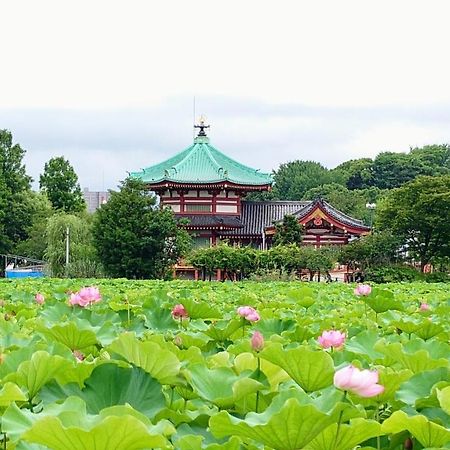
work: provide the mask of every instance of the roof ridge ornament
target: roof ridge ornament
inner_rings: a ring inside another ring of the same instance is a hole
[[[194,127],[195,128],[199,128],[200,130],[198,134],[198,137],[205,137],[208,135],[204,132],[206,128],[210,128],[210,125],[205,125],[206,119],[207,118],[202,115],[199,119],[199,124],[195,124]]]

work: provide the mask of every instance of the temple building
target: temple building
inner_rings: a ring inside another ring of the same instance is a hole
[[[188,219],[182,222],[187,229],[192,232],[195,247],[211,246],[224,239],[232,244],[249,245],[263,249],[270,246],[275,232],[275,224],[288,214],[295,216],[305,229],[303,244],[319,247],[326,245],[344,245],[353,239],[370,232],[370,227],[365,226],[362,221],[344,214],[322,199],[307,201],[277,201],[257,202],[244,200],[249,192],[270,190],[273,182],[271,175],[244,165],[230,158],[211,145],[205,130],[210,127],[201,120],[199,125],[194,126],[200,130],[191,146],[165,161],[137,172],[132,172],[130,176],[140,179],[146,184],[147,188],[159,195],[161,207],[168,207],[172,209],[177,219]]]

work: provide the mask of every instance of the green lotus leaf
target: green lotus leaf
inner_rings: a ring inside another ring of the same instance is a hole
[[[86,311],[84,310],[77,313],[82,317],[76,319],[75,322],[79,329],[85,330],[89,330],[94,332],[98,342],[105,346],[109,345],[117,336],[118,331],[116,327],[120,324],[121,319],[116,313],[109,311],[101,314],[91,311]]]
[[[277,391],[279,384],[290,379],[289,375],[282,369],[278,366],[262,358],[260,361],[261,370],[266,377],[270,385],[272,391]],[[257,357],[251,353],[245,352],[237,355],[234,361],[234,366],[238,374],[239,374],[245,371],[256,371],[257,367]]]
[[[260,354],[260,357],[267,360],[280,367],[307,392],[312,392],[327,387],[333,383],[334,369],[333,360],[329,354],[323,351],[314,351],[305,346],[301,346],[293,349],[284,349],[280,343],[275,343],[267,346]]]
[[[339,428],[339,433],[337,433],[338,424],[333,424],[329,426],[304,448],[304,450],[346,450],[355,448],[363,442],[373,437],[379,436],[383,434],[381,430],[381,425],[375,421],[358,418],[350,421],[350,424],[342,424]]]
[[[437,396],[441,407],[449,416],[450,414],[450,386],[449,386],[447,387],[446,387],[441,390],[437,390]]]
[[[180,368],[180,362],[173,352],[160,347],[157,343],[151,342],[143,342],[137,339],[134,333],[123,333],[108,347],[108,351],[113,352],[121,356],[131,363],[143,369],[162,384],[172,384],[177,382],[177,378]]]
[[[164,332],[168,330],[175,330],[180,326],[173,318],[170,310],[163,308],[156,308],[154,309],[144,311],[145,323],[146,327],[151,330],[155,330]]]
[[[433,359],[427,350],[422,349],[414,352],[415,353],[408,353],[407,348],[398,342],[385,345],[377,346],[377,350],[385,354],[389,358],[401,367],[405,368],[417,373],[440,367],[449,367],[449,362],[446,358]]]
[[[62,302],[58,302],[50,308],[44,308],[40,313],[39,317],[45,321],[50,326],[56,323],[60,323],[65,322],[68,318],[73,317],[74,308],[69,306],[68,303]],[[68,295],[64,292],[64,299],[68,299]]]
[[[359,333],[355,336],[345,342],[345,349],[351,352],[363,355],[367,355],[372,362],[383,357],[383,354],[375,350],[375,344],[380,340],[379,336],[376,332],[367,330]]]
[[[195,333],[191,332],[182,332],[177,334],[177,339],[180,339],[181,345],[186,348],[195,347],[202,349],[211,341],[211,338],[204,333],[200,332]]]
[[[48,382],[73,367],[73,364],[62,357],[51,355],[44,351],[39,351],[34,353],[30,360],[20,364],[15,374],[10,374],[6,379],[26,388],[28,392],[28,399],[32,400],[43,386]]]
[[[398,300],[397,300],[392,292],[384,289],[374,288],[370,296],[362,296],[362,300],[372,309],[378,314],[389,310],[393,310],[404,311],[404,307],[402,303]]]
[[[377,401],[381,403],[387,402],[386,403],[390,402],[394,399],[397,392],[401,384],[410,379],[413,374],[411,370],[405,369],[396,371],[391,368],[387,367],[380,370],[379,373],[379,384],[385,387],[384,391],[377,397]]]
[[[23,402],[27,401],[27,397],[25,395],[21,390],[16,384],[10,382],[6,382],[0,391],[0,407],[5,407],[9,406],[13,402]]]
[[[230,336],[240,328],[242,327],[242,322],[236,318],[231,320],[221,320],[212,322],[208,329],[204,332],[213,339],[217,341],[222,342],[230,338]]]
[[[195,301],[192,297],[185,297],[180,299],[180,303],[182,303],[185,308],[191,319],[206,319],[210,320],[217,319],[221,319],[223,315],[220,310],[211,306],[207,301],[199,302]]]
[[[424,318],[420,326],[415,332],[416,335],[425,340],[427,340],[439,334],[444,331],[444,328],[439,324],[437,324],[433,322],[427,318]]]
[[[313,305],[316,301],[316,297],[314,291],[306,286],[299,289],[292,289],[286,292],[286,296],[288,300],[302,307],[307,309]]]
[[[236,399],[238,399],[255,392],[262,387],[261,383],[251,379],[236,375],[233,370],[227,367],[220,367],[213,369],[209,369],[205,366],[201,364],[195,364],[190,366],[186,373],[189,382],[197,394],[204,399],[209,401],[222,408],[232,407]]]
[[[243,420],[232,416],[228,412],[223,411],[211,417],[209,424],[212,433],[219,438],[234,435],[241,437],[245,441],[251,439],[277,450],[294,450],[302,448],[318,435],[326,427],[337,421],[337,410],[332,415],[319,410],[312,402],[306,394],[293,390],[279,395],[262,414],[248,413]]]
[[[408,416],[404,411],[395,411],[382,425],[382,431],[385,433],[398,433],[407,430],[425,447],[442,447],[450,442],[450,430],[430,421],[423,415]]]
[[[65,427],[58,417],[45,417],[35,422],[30,430],[24,433],[21,438],[27,441],[44,445],[54,450],[139,450],[145,448],[167,448],[168,443],[166,438],[161,434],[152,432],[140,421],[132,416],[123,416],[119,417],[109,416],[88,430],[73,426]]]
[[[204,438],[205,437],[191,434],[187,434],[182,437],[176,441],[176,448],[180,450],[241,450],[241,441],[238,437],[234,436],[229,439],[229,441],[215,444],[203,444]]]
[[[15,373],[22,362],[31,359],[32,355],[35,353],[36,349],[33,344],[13,351],[5,355],[4,360],[0,366],[0,377],[3,378],[7,375],[11,373]]]
[[[50,328],[43,327],[39,329],[39,331],[52,339],[62,343],[72,350],[80,350],[98,343],[96,335],[93,331],[79,329],[74,322],[69,322],[68,324],[60,325],[55,325]]]
[[[400,319],[402,320],[398,320],[391,322],[392,325],[399,329],[403,332],[407,334],[411,334],[415,332],[422,326],[422,324],[416,320],[408,319]]]
[[[29,430],[38,419],[48,416],[57,417],[62,417],[73,425],[82,426],[87,426],[86,405],[82,399],[75,397],[70,397],[60,404],[52,404],[45,408],[37,414],[27,409],[20,409],[14,402],[8,407],[2,417],[2,431],[7,433],[9,439],[13,442],[17,442],[25,432]]]
[[[236,402],[249,396],[259,390],[263,389],[264,385],[258,380],[251,378],[241,378],[236,381],[233,385],[233,397],[235,402]]]
[[[312,331],[308,325],[302,323],[298,323],[293,330],[287,331],[282,332],[281,336],[288,339],[292,342],[296,342],[301,343],[316,335]]]
[[[44,389],[41,395],[42,399],[47,403],[60,400],[70,396],[76,396],[82,398],[86,403],[89,414],[97,414],[104,409],[112,406],[128,404],[148,417],[152,417],[165,407],[165,400],[160,383],[147,374],[144,370],[135,367],[131,368],[120,367],[113,363],[106,363],[95,368],[90,376],[85,382],[85,387],[81,390],[75,383],[62,386],[51,384]]]
[[[450,370],[442,367],[431,371],[427,371],[418,373],[413,376],[407,381],[402,384],[396,394],[396,398],[409,405],[415,406],[418,400],[427,398],[431,395],[432,387],[437,383],[441,381],[450,381]]]
[[[287,319],[271,318],[269,319],[263,319],[257,323],[257,330],[261,332],[266,338],[270,338],[273,335],[281,335],[281,333],[285,331],[292,331],[295,325],[295,321],[290,319],[286,320]]]

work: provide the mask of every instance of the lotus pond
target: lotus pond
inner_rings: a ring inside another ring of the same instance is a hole
[[[355,285],[307,283],[221,283],[108,280],[40,280],[3,280],[0,284],[0,397],[1,419],[0,448],[23,450],[131,450],[135,449],[226,450],[268,450],[437,449],[450,448],[450,294],[446,284],[394,284],[380,286],[354,294]],[[97,289],[79,290],[94,285]]]

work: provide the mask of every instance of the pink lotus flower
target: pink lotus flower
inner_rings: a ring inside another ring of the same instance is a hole
[[[179,319],[188,318],[189,316],[185,308],[182,304],[178,304],[174,306],[172,310],[172,317],[175,319]]]
[[[81,307],[85,307],[93,303],[97,303],[101,300],[101,296],[98,288],[94,287],[87,287],[82,289],[78,292],[70,294],[69,303],[71,306],[77,305]]]
[[[44,296],[40,293],[36,293],[35,298],[36,303],[39,303],[37,304],[41,305],[43,304],[45,300]]]
[[[424,302],[420,304],[419,310],[422,311],[429,311],[430,309],[430,305]]]
[[[98,288],[93,286],[89,287],[85,287],[81,289],[80,288],[79,294],[81,298],[85,301],[87,301],[90,303],[96,303],[100,301],[101,301],[101,296]]]
[[[257,352],[261,351],[263,349],[264,345],[264,338],[262,334],[258,331],[255,331],[252,336],[251,341],[251,345],[253,350]]]
[[[322,335],[318,337],[318,343],[322,348],[327,349],[331,347],[336,348],[342,347],[346,339],[346,334],[339,331],[333,330],[328,331],[323,331]]]
[[[354,290],[354,294],[358,296],[367,296],[371,294],[372,289],[370,285],[360,284],[356,286]]]
[[[379,377],[377,371],[361,370],[351,365],[337,371],[334,376],[334,385],[338,388],[358,395],[362,397],[373,397],[380,394],[384,391],[384,386],[377,384]]]
[[[251,322],[255,322],[260,320],[260,317],[257,311],[253,308],[249,306],[242,306],[244,307],[239,307],[237,310],[238,315],[239,315],[247,320]]]

